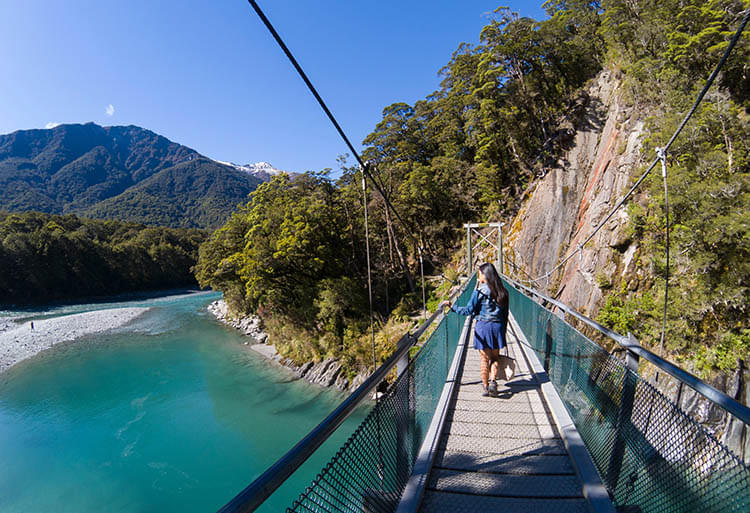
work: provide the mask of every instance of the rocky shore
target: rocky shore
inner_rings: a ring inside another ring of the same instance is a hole
[[[332,358],[326,359],[319,362],[307,362],[301,365],[297,365],[289,359],[281,357],[273,346],[268,343],[268,334],[263,331],[261,318],[254,316],[250,316],[239,319],[235,319],[229,314],[227,305],[222,299],[209,304],[208,309],[217,319],[226,324],[237,329],[250,338],[245,344],[251,349],[261,354],[270,360],[290,369],[300,378],[314,384],[326,387],[334,387],[340,390],[353,390],[363,383],[367,376],[366,374],[359,374],[351,381],[343,375],[341,363]]]
[[[247,336],[252,337],[253,342],[248,341],[245,345],[256,344],[266,344],[269,335],[262,330],[262,320],[257,316],[249,316],[238,319],[233,318],[229,313],[227,303],[223,300],[217,300],[209,304],[207,308],[218,320],[240,331]]]

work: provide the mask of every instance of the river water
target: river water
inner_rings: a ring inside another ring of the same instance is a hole
[[[244,337],[214,320],[205,307],[220,295],[214,293],[196,293],[119,303],[76,305],[33,312],[3,312],[25,320],[120,306],[151,306],[147,313],[122,328],[56,346],[0,374],[0,512],[143,512],[162,511],[197,512],[215,511],[240,491],[319,422],[344,398],[343,394],[307,384],[244,346]],[[331,440],[266,503],[260,511],[283,511],[316,474],[364,417],[362,411],[355,413]]]

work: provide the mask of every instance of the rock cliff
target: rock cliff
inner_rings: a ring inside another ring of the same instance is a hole
[[[626,191],[631,177],[642,164],[641,139],[644,132],[644,122],[622,101],[620,82],[611,72],[602,72],[580,97],[573,114],[576,130],[571,150],[529,188],[519,211],[506,233],[505,259],[509,263],[505,271],[524,279],[541,277],[563,258],[577,249]],[[614,272],[627,272],[637,250],[637,241],[627,241],[623,233],[628,221],[626,209],[621,208],[602,230],[573,258],[557,272],[536,282],[535,288],[552,295],[586,315],[595,316],[603,294],[597,277],[610,275]],[[524,269],[527,274],[517,274],[516,268]]]

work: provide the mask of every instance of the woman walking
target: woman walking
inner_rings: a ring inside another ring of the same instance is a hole
[[[483,386],[483,396],[497,395],[497,385],[496,381],[499,365],[500,349],[506,347],[506,335],[509,307],[509,296],[493,264],[485,263],[479,267],[478,280],[480,284],[474,291],[468,304],[462,307],[454,305],[450,307],[452,311],[465,316],[473,315],[477,316],[474,334],[474,348],[480,351],[480,374]],[[450,306],[450,302],[446,301],[442,304]]]

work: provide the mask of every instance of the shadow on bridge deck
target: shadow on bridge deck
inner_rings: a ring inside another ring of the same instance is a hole
[[[434,462],[419,511],[425,513],[487,512],[522,513],[555,511],[564,512],[589,512],[589,505],[583,495],[582,487],[541,390],[541,385],[515,339],[509,330],[510,353],[517,361],[517,375],[509,382],[499,381],[499,397],[482,397],[479,375],[479,356],[476,350],[468,349],[462,362],[458,385],[442,431]]]

